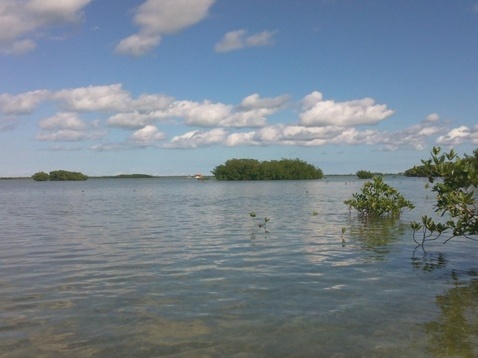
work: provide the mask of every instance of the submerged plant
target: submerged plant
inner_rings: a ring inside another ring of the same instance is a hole
[[[264,230],[264,233],[268,233],[269,232],[267,229],[267,224],[270,220],[270,218],[266,217],[264,217],[263,221],[259,220],[256,215],[255,212],[250,212],[249,214],[251,218],[252,221],[260,228]]]

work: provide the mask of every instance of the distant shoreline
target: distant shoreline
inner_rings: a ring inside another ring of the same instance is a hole
[[[143,174],[122,174],[118,175],[114,175],[92,176],[88,176],[88,179],[197,179],[192,175],[172,175],[158,176]],[[322,179],[317,180],[323,180],[332,177],[358,177],[354,172],[349,174],[331,174],[325,175]],[[27,177],[0,177],[0,180],[33,180],[30,175]],[[384,176],[401,176],[405,177],[404,173],[385,173]],[[203,176],[204,179],[214,179],[214,176]]]

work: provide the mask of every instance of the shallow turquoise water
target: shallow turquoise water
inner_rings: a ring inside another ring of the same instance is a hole
[[[460,239],[445,245],[431,244],[426,255],[415,249],[408,223],[429,212],[434,202],[432,194],[424,189],[424,180],[398,177],[385,180],[418,206],[414,211],[405,213],[400,221],[381,221],[365,225],[349,214],[343,202],[364,183],[347,177],[333,177],[329,180],[280,182],[222,182],[185,179],[91,179],[85,182],[34,182],[30,180],[0,180],[0,357],[163,357],[431,357],[474,356],[478,354],[477,266],[475,258],[476,243]],[[261,219],[268,216],[267,233],[252,222],[249,215],[252,210]],[[345,236],[341,237],[342,226],[346,228]]]

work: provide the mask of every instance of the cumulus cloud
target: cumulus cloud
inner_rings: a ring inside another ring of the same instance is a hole
[[[21,116],[33,115],[38,108],[47,109],[50,103],[57,112],[38,121],[39,131],[35,139],[42,141],[101,141],[90,148],[97,150],[122,150],[134,147],[153,146],[167,148],[194,148],[213,145],[232,146],[258,146],[275,145],[282,146],[371,145],[378,146],[383,150],[397,150],[402,148],[420,150],[435,144],[441,145],[478,144],[478,124],[473,128],[465,126],[449,127],[449,121],[442,121],[437,113],[431,113],[420,122],[400,130],[390,131],[378,128],[361,130],[359,126],[379,123],[393,113],[385,104],[378,105],[370,98],[340,102],[325,100],[320,92],[315,91],[306,96],[299,102],[302,106],[301,112],[287,124],[270,124],[268,119],[276,113],[296,107],[287,94],[274,97],[263,97],[256,92],[245,97],[236,104],[217,102],[207,99],[202,101],[180,100],[158,93],[144,93],[135,97],[118,83],[113,85],[80,87],[55,91],[39,90],[16,94],[0,93],[0,131],[13,130]],[[193,127],[167,141],[167,134],[160,130],[158,123],[166,123],[184,128]],[[128,136],[112,142],[116,127],[131,132]]]
[[[56,92],[52,97],[57,100],[62,108],[69,111],[114,111],[123,110],[126,106],[130,99],[130,94],[122,88],[122,84],[113,84],[115,85],[101,86],[92,86],[61,90]]]
[[[167,112],[170,117],[180,117],[184,118],[187,125],[191,125],[205,127],[217,126],[219,123],[230,115],[232,106],[221,103],[213,103],[208,100],[203,101],[202,103],[184,100],[184,101],[174,101]]]
[[[227,131],[222,128],[218,128],[208,131],[201,131],[197,130],[188,132],[182,135],[173,137],[170,142],[166,143],[163,147],[170,148],[194,148],[214,145],[223,143],[227,137]]]
[[[60,25],[77,22],[81,19],[82,11],[92,0],[64,0],[60,1],[54,0],[2,0],[0,3],[0,51],[6,54],[22,54],[32,50],[37,46],[33,39],[38,37],[39,32],[48,28]]]
[[[37,90],[23,93],[16,95],[7,94],[7,93],[0,94],[0,109],[4,114],[19,115],[23,115],[32,113],[41,102],[49,98],[50,92],[46,90]]]
[[[214,4],[215,0],[147,0],[137,8],[134,18],[134,23],[140,27],[139,32],[121,40],[116,47],[116,53],[124,55],[129,55],[137,57],[142,56],[150,52],[159,45],[162,39],[163,35],[176,33],[197,23],[203,20],[208,14],[210,7]]]
[[[105,112],[118,112],[145,111],[152,111],[166,108],[172,100],[172,98],[161,94],[149,95],[140,95],[137,99],[133,98],[129,92],[123,89],[121,84],[114,84],[103,86],[91,86],[60,90],[52,94],[52,99],[56,100],[63,109],[69,111],[92,112],[96,111]]]
[[[98,140],[104,137],[107,133],[99,129],[98,131],[96,121],[88,124],[80,118],[77,113],[61,112],[51,117],[45,118],[39,121],[38,125],[41,130],[36,136],[36,139],[40,141],[51,141],[55,142],[60,141],[73,141],[94,140]]]
[[[272,45],[274,42],[273,36],[277,33],[274,31],[265,31],[257,33],[251,35],[247,35],[247,31],[243,29],[227,32],[223,37],[215,46],[215,52],[227,52],[241,49],[249,47],[255,47]]]
[[[348,126],[367,125],[376,124],[390,116],[395,112],[392,110],[388,109],[386,105],[379,105],[371,98],[367,98],[341,102],[337,102],[330,100],[324,100],[320,92],[315,91],[303,98],[303,111],[300,115],[300,124],[306,126],[325,126],[329,125]]]
[[[78,114],[74,113],[65,112],[61,112],[51,117],[43,119],[39,122],[39,126],[41,129],[48,130],[64,129],[77,130],[82,130],[86,128],[86,124],[79,118]]]
[[[439,120],[439,115],[436,113],[432,113],[428,115],[425,120],[429,122],[435,122]]]
[[[166,137],[165,133],[161,132],[156,126],[150,125],[148,125],[143,128],[134,132],[130,137],[131,140],[137,143],[141,144],[148,145],[156,141],[162,140]]]
[[[438,137],[437,140],[437,144],[444,145],[457,145],[461,144],[470,139],[470,138],[472,134],[471,130],[466,126],[459,126],[461,127],[454,128],[451,130],[446,134]]]
[[[75,141],[94,140],[98,140],[104,137],[106,133],[99,131],[87,132],[89,131],[82,131],[67,129],[62,129],[55,131],[42,131],[36,135],[36,139],[40,141],[54,141],[52,142],[61,141]]]
[[[157,120],[174,119],[182,119],[187,126],[208,127],[212,127],[216,126],[241,128],[246,127],[261,127],[266,125],[268,116],[285,108],[289,100],[289,96],[284,95],[270,98],[263,98],[258,94],[253,94],[243,99],[239,105],[233,105],[207,100],[200,102],[185,100],[173,100],[168,97],[160,97],[151,95],[147,96],[140,96],[137,100],[131,101],[127,108],[135,108],[143,110],[132,112],[115,114],[108,119],[109,126],[128,128],[141,128]]]

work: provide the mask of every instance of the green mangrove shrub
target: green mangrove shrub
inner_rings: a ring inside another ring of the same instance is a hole
[[[304,161],[297,159],[283,159],[279,160],[261,161],[254,159],[231,159],[220,165],[214,168],[211,172],[217,180],[303,180],[320,179],[324,176],[322,170]]]
[[[411,226],[413,230],[413,238],[416,243],[423,248],[426,241],[438,239],[444,233],[448,235],[444,243],[455,237],[465,237],[477,241],[478,229],[478,205],[475,190],[478,185],[478,149],[474,151],[474,157],[466,156],[461,159],[453,149],[449,152],[442,153],[440,147],[433,147],[431,154],[431,158],[427,160],[422,160],[423,171],[428,179],[427,187],[432,186],[432,192],[436,193],[436,203],[434,207],[437,214],[445,219],[437,222],[427,215],[422,216],[421,222],[413,222]],[[421,235],[417,234],[421,231]]]
[[[36,173],[32,175],[32,179],[36,181],[83,181],[88,179],[89,177],[80,172],[76,172],[63,170],[56,170],[49,173],[49,174],[41,171]]]
[[[36,173],[32,175],[32,179],[36,181],[46,181],[50,180],[50,175],[48,173],[41,171],[40,172],[36,172]]]
[[[367,181],[362,187],[360,193],[354,193],[350,199],[343,202],[349,207],[349,210],[356,209],[360,217],[380,217],[385,216],[399,218],[404,209],[413,209],[414,205],[403,197],[397,190],[384,182],[382,176],[375,176],[371,181]]]
[[[372,172],[364,170],[360,170],[356,172],[357,177],[360,179],[372,179],[374,175]]]

